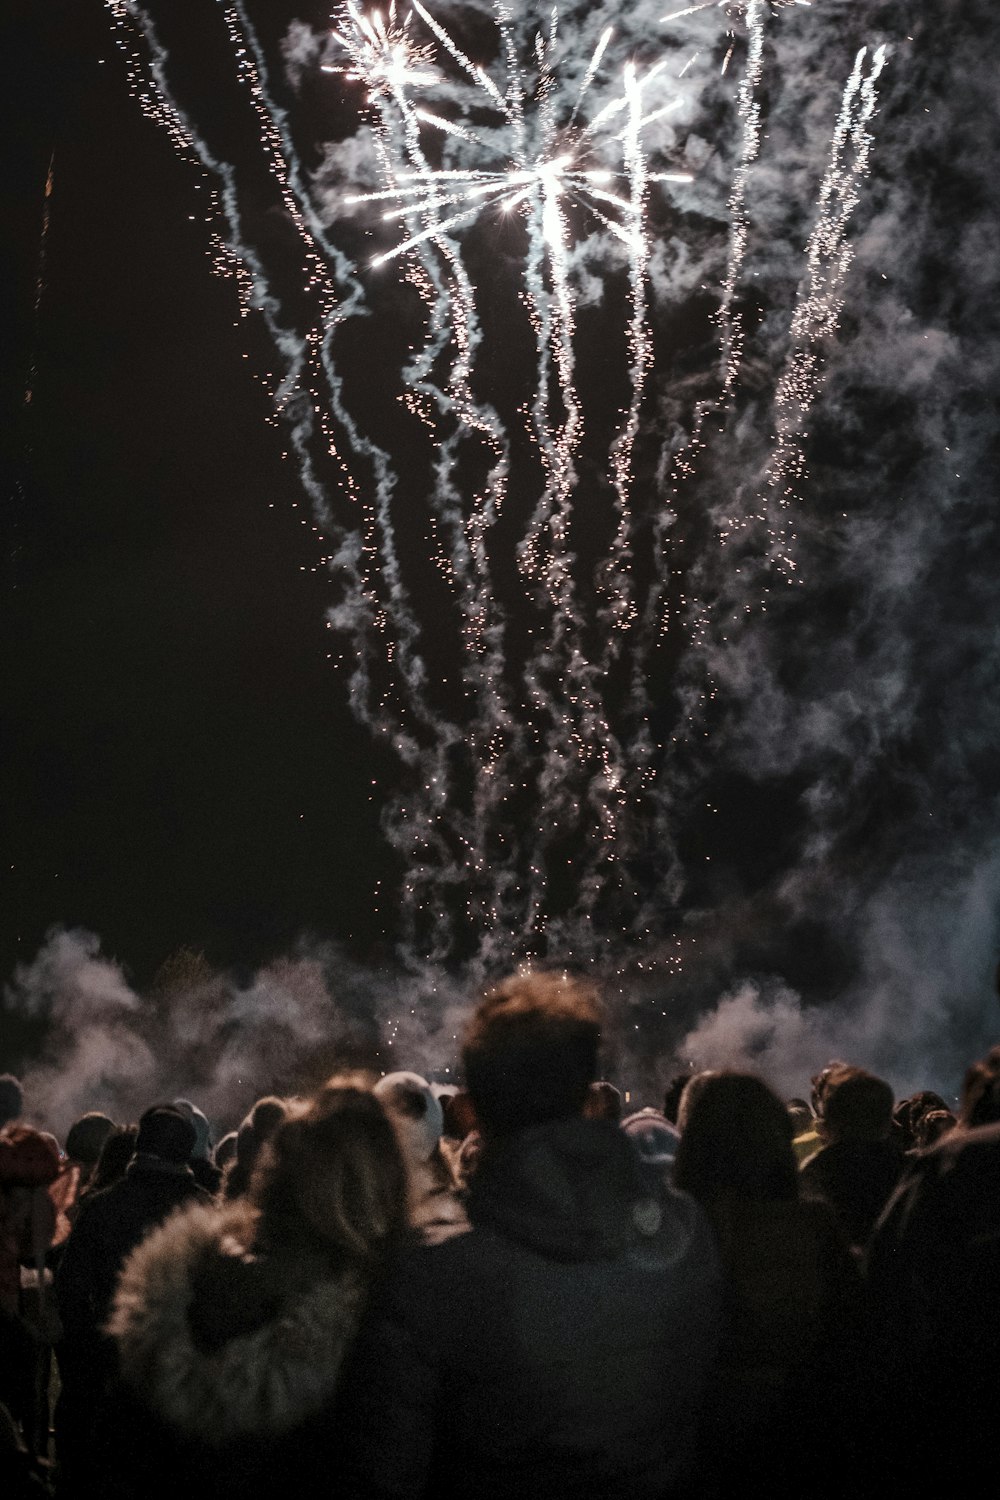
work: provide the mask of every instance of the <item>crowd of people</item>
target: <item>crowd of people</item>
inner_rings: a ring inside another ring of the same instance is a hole
[[[897,1102],[888,1082],[853,1064],[832,1061],[813,1078],[811,1099],[781,1100],[761,1078],[733,1070],[684,1074],[658,1104],[628,1113],[618,1089],[599,1078],[600,1003],[592,988],[563,974],[512,976],[474,1010],[462,1045],[463,1087],[432,1085],[415,1073],[342,1072],[309,1098],[265,1097],[216,1145],[206,1116],[186,1098],[154,1104],[132,1125],[89,1111],[71,1127],[62,1146],[34,1124],[15,1077],[0,1076],[0,1493],[13,1500],[54,1494],[64,1500],[242,1499],[321,1493],[378,1500],[537,1497],[551,1500],[717,1500],[745,1492],[776,1497],[907,1497],[917,1488],[957,1493],[991,1473],[1000,1381],[1000,1046],[968,1070],[957,1111],[928,1090]]]

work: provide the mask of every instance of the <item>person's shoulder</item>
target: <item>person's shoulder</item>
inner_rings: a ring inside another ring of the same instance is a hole
[[[799,1166],[799,1174],[801,1179],[806,1182],[820,1178],[830,1163],[832,1146],[818,1138],[818,1147],[802,1160]],[[836,1160],[835,1152],[832,1160]]]
[[[372,1304],[383,1308],[405,1304],[415,1307],[430,1308],[446,1304],[467,1286],[476,1262],[481,1259],[489,1232],[469,1227],[436,1242],[431,1242],[412,1231],[384,1266],[372,1285]]]
[[[926,1150],[918,1154],[912,1166],[908,1166],[908,1172],[919,1176],[927,1181],[944,1183],[950,1180],[985,1177],[992,1183],[995,1179],[1000,1161],[1000,1122],[972,1128],[956,1127]]]
[[[124,1179],[120,1179],[103,1187],[83,1193],[78,1202],[72,1233],[77,1234],[81,1226],[97,1224],[107,1216],[113,1217],[125,1191],[123,1187]]]
[[[1000,1149],[1000,1121],[973,1127],[957,1126],[948,1132],[926,1151],[925,1155],[945,1157],[966,1152],[990,1154]]]

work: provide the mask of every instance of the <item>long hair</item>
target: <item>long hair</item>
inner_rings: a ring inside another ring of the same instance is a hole
[[[325,1086],[308,1105],[292,1109],[265,1149],[251,1183],[249,1199],[259,1212],[259,1235],[275,1247],[310,1244],[335,1263],[363,1265],[378,1260],[405,1230],[407,1175],[394,1132],[376,1097],[361,1087]]]
[[[725,1197],[749,1200],[796,1200],[799,1188],[796,1162],[792,1146],[792,1125],[785,1106],[761,1080],[751,1075],[723,1072],[706,1079],[694,1099],[675,1155],[674,1183],[705,1204]]]

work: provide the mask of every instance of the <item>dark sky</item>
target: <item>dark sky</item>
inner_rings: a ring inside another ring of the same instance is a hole
[[[762,99],[766,135],[752,181],[747,272],[740,299],[749,336],[738,403],[680,500],[671,578],[677,622],[657,663],[652,696],[665,749],[663,824],[641,829],[634,870],[650,872],[649,890],[629,912],[656,909],[658,942],[684,955],[689,1018],[732,989],[743,1009],[717,1029],[753,1054],[758,1000],[772,1007],[851,996],[862,1039],[911,1029],[917,1061],[950,1029],[960,1056],[977,1028],[995,952],[1000,891],[997,466],[997,80],[988,47],[1000,36],[991,6],[936,0],[926,6],[829,3],[771,18]],[[51,925],[88,928],[141,986],[180,944],[245,974],[308,934],[339,940],[362,961],[385,957],[392,934],[385,895],[402,864],[380,835],[381,790],[399,772],[348,712],[323,613],[339,597],[319,560],[324,552],[259,379],[270,363],[259,319],[239,324],[233,282],[211,276],[196,176],[136,106],[100,0],[10,0],[0,24],[0,84],[14,122],[0,183],[10,329],[1,353],[8,470],[4,483],[3,712],[0,979],[33,958]],[[750,507],[774,422],[771,405],[836,107],[859,42],[881,39],[892,48],[874,128],[874,165],[850,228],[854,258],[839,335],[824,351],[825,388],[809,423],[808,480],[794,507],[801,586],[776,588],[761,614],[753,549],[718,545],[728,514]],[[713,376],[711,312],[723,269],[726,197],[735,155],[734,80],[720,81],[721,32],[693,116],[675,145],[698,163],[692,198],[657,198],[657,384],[646,410],[644,477],[684,430]],[[400,505],[396,518],[418,606],[436,710],[451,712],[460,671],[424,511]],[[349,392],[383,426],[396,394],[383,352],[410,335],[414,298],[383,276],[381,313],[344,333]],[[307,165],[317,167],[325,128],[347,143],[327,161],[323,190],[334,194],[366,167],[345,120],[350,87],[317,79],[315,50],[297,104]],[[612,293],[580,314],[580,378],[598,394],[624,340]],[[583,463],[595,507],[578,506],[574,544],[597,555],[608,493],[593,479],[611,428],[608,403],[588,428]],[[487,335],[507,334],[520,251],[470,233],[469,257],[497,256],[497,296],[482,307]],[[177,72],[215,143],[228,144],[226,104],[212,114],[214,53]],[[516,502],[497,532],[493,562],[504,589],[513,590]],[[424,481],[430,460],[410,433],[398,450],[401,492]],[[279,216],[264,201],[252,229],[275,262],[287,251]],[[295,6],[257,7],[272,61]],[[530,610],[508,629],[510,686],[529,635]],[[579,862],[581,843],[544,833],[548,864]],[[482,389],[502,403],[504,360],[482,359]],[[615,724],[628,722],[627,692],[612,676],[605,685]],[[628,14],[637,51],[650,44],[639,6]],[[568,5],[599,30],[606,6]],[[169,8],[177,52],[183,54],[187,22]],[[359,220],[345,220],[345,241],[359,254]],[[531,777],[543,763],[544,733],[532,741]],[[468,797],[468,765],[453,785]]]
[[[371,755],[333,682],[322,615],[330,596],[297,486],[285,469],[235,330],[233,288],[207,274],[204,225],[191,222],[191,178],[129,97],[100,6],[30,3],[7,6],[2,51],[5,95],[18,130],[3,173],[3,234],[14,259],[14,340],[4,342],[4,396],[13,467],[5,486],[4,853],[0,969],[32,956],[49,924],[86,925],[141,975],[182,942],[205,949],[214,961],[251,963],[309,929],[370,944],[376,933],[371,892],[379,873],[375,819],[367,797]],[[52,167],[42,264],[46,178]]]

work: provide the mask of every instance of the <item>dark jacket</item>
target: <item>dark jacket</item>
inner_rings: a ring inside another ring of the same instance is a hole
[[[56,1294],[63,1334],[56,1349],[62,1385],[55,1412],[56,1445],[63,1474],[81,1494],[111,1495],[104,1488],[100,1457],[94,1450],[95,1420],[107,1389],[114,1381],[116,1373],[115,1347],[105,1332],[117,1281],[127,1257],[154,1228],[180,1208],[195,1201],[210,1201],[186,1167],[160,1163],[154,1158],[135,1157],[122,1179],[82,1200],[56,1274]]]
[[[467,1496],[483,1500],[531,1493],[546,1497],[661,1497],[680,1477],[690,1451],[705,1374],[717,1347],[720,1301],[718,1262],[708,1221],[693,1200],[644,1175],[632,1146],[618,1128],[605,1122],[568,1120],[532,1129],[485,1149],[469,1198],[470,1230],[440,1245],[413,1249],[399,1261],[363,1325],[341,1389],[346,1494],[370,1497]]]
[[[827,1205],[813,1202],[720,1198],[706,1206],[718,1239],[726,1281],[726,1320],[720,1355],[709,1384],[702,1421],[697,1492],[700,1496],[727,1496],[743,1494],[750,1474],[771,1500],[826,1500],[844,1495],[840,1472],[831,1472],[828,1461],[831,1449],[865,1463],[856,1438],[863,1395],[867,1333],[860,1271]]]
[[[889,1458],[899,1492],[961,1493],[981,1485],[983,1473],[995,1464],[995,1432],[1000,1393],[1000,1123],[969,1130],[958,1128],[911,1161],[870,1242],[866,1264],[872,1303],[882,1331],[880,1350],[884,1368],[882,1432],[893,1435]]]
[[[257,1216],[247,1203],[196,1208],[173,1218],[146,1239],[125,1264],[109,1325],[118,1350],[121,1377],[97,1426],[109,1493],[117,1500],[202,1500],[279,1500],[316,1491],[317,1482],[337,1493],[337,1435],[331,1412],[342,1359],[356,1331],[367,1288],[366,1279],[350,1268],[335,1269],[317,1247],[304,1244],[277,1249],[257,1243]]]
[[[804,1198],[827,1202],[833,1211],[849,1245],[862,1247],[867,1243],[876,1222],[899,1180],[904,1165],[897,1147],[888,1140],[862,1141],[840,1140],[823,1147],[805,1162],[800,1170],[801,1191]]]
[[[915,1156],[879,1224],[868,1252],[867,1269],[871,1290],[883,1315],[893,1320],[897,1337],[919,1361],[957,1373],[961,1368],[996,1367],[1000,1332],[1000,1123],[969,1130],[955,1129],[931,1148]]]
[[[57,1302],[67,1344],[93,1344],[99,1342],[111,1307],[117,1280],[124,1261],[150,1230],[179,1208],[193,1201],[211,1201],[186,1167],[163,1163],[153,1158],[135,1157],[123,1178],[81,1202],[80,1210],[65,1249],[56,1280]]]

